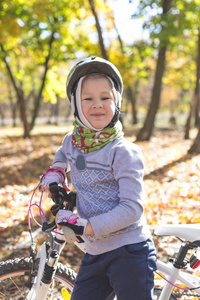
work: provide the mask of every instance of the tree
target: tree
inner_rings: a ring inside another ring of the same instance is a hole
[[[85,45],[85,53],[89,49],[93,49],[97,46],[92,45],[88,37],[88,32],[81,27],[82,19],[89,17],[88,9],[86,9],[82,0],[77,5],[77,1],[63,0],[64,1],[54,0],[51,1],[45,0],[42,3],[38,0],[32,2],[13,0],[8,3],[5,0],[0,15],[0,20],[4,27],[3,33],[0,38],[0,55],[2,60],[5,64],[12,84],[16,93],[24,127],[24,137],[30,136],[30,131],[33,127],[41,104],[42,96],[44,90],[49,69],[55,64],[68,61],[75,58],[78,51],[83,49],[83,40]],[[31,112],[27,111],[27,106],[31,107]],[[31,119],[30,124],[27,119]],[[28,99],[30,104],[27,105]]]
[[[200,99],[200,33],[199,31],[198,40],[198,47],[197,64],[197,80],[196,84],[195,93],[194,95],[196,103],[199,103]],[[200,123],[199,121],[198,132],[198,133],[191,147],[188,152],[191,153],[200,153]],[[198,105],[196,106],[198,109],[198,114],[199,112],[199,107]]]
[[[109,59],[108,56],[104,43],[102,32],[102,30],[100,24],[99,18],[95,7],[95,0],[88,0],[89,2],[92,13],[95,19],[96,29],[97,29],[99,45],[101,50],[102,56],[103,58],[108,60]]]
[[[154,126],[155,117],[159,107],[161,91],[163,72],[164,74],[167,45],[169,43],[169,39],[168,37],[169,33],[167,32],[168,28],[168,23],[167,16],[171,7],[171,0],[163,0],[162,7],[162,13],[160,23],[162,27],[162,33],[165,37],[162,41],[160,38],[160,46],[158,52],[158,57],[156,69],[153,89],[152,94],[151,101],[147,115],[144,124],[142,128],[137,135],[137,141],[149,140],[151,136]]]
[[[0,74],[0,98],[1,112],[2,116],[8,117],[9,109],[10,108],[11,110],[11,112],[12,124],[14,128],[16,125],[17,106],[16,98],[14,93],[13,88],[8,77],[7,75],[6,77],[6,73],[2,66]]]
[[[162,13],[159,18],[159,14],[150,18],[149,25],[147,21],[147,25],[151,32],[151,39],[157,42],[158,46],[158,58],[156,71],[162,75],[161,69],[158,67],[164,62],[160,62],[164,59],[166,60],[166,54],[169,55],[172,50],[178,52],[183,47],[187,45],[183,38],[187,32],[192,30],[193,27],[197,33],[197,26],[199,23],[199,6],[198,1],[194,0],[188,1],[189,0],[177,1],[172,0],[170,1],[160,0],[154,1],[148,0],[143,1],[141,0],[140,3],[143,9],[147,7],[155,8],[158,12],[162,5]],[[160,99],[161,85],[159,89],[159,86],[163,80],[159,80],[158,74],[155,74],[154,86],[152,94],[150,106],[147,115],[143,128],[138,132],[137,140],[142,140],[149,139],[152,133],[154,126],[155,117],[160,103]],[[168,11],[166,15],[164,13],[164,6],[168,7]],[[168,51],[167,53],[165,48],[166,46]],[[191,53],[194,52],[190,49]],[[183,41],[182,45],[180,42]]]
[[[164,89],[162,96],[162,105],[166,108],[168,108],[170,103],[176,104],[170,111],[174,110],[174,118],[177,112],[178,107],[180,111],[185,114],[187,108],[190,103],[190,97],[191,91],[195,83],[195,75],[194,71],[195,67],[195,57],[196,55],[195,50],[195,46],[196,42],[193,35],[188,32],[188,30],[185,30],[185,33],[179,35],[179,38],[174,38],[174,44],[171,43],[169,50],[166,57],[166,65],[165,72],[163,77],[163,81]],[[166,93],[166,90],[171,90],[172,94]]]
[[[196,113],[195,123],[197,126],[200,122],[199,121],[199,115],[200,109],[199,105],[200,99],[200,32],[198,36],[197,48],[197,52],[196,67],[196,83],[193,98],[191,102],[190,109],[187,120],[185,128],[185,139],[189,139],[189,135],[190,127],[192,116],[194,116]]]
[[[16,48],[17,45],[23,53],[26,45],[26,51],[29,56],[33,55],[33,51],[38,51],[42,43],[40,39],[41,31],[39,36],[36,37],[36,32],[38,33],[38,27],[34,25],[38,24],[38,12],[35,6],[40,3],[35,2],[33,6],[23,5],[18,5],[18,1],[14,2],[7,7],[7,9],[2,15],[2,19],[8,18],[12,17],[15,24],[18,28],[21,27],[21,33],[17,33],[18,40],[20,40],[20,45],[17,41],[16,37],[13,39],[12,44],[7,40],[6,35],[2,38],[0,46],[2,54],[2,59],[5,64],[12,84],[16,93],[21,117],[24,127],[24,137],[29,137],[31,128],[33,128],[38,110],[40,105],[41,97],[45,82],[48,66],[52,44],[54,37],[55,31],[53,31],[49,40],[49,50],[44,61],[44,72],[41,81],[41,86],[35,100],[35,107],[34,112],[32,118],[31,124],[28,123],[27,109],[26,107],[25,92],[21,79],[16,74],[20,72],[19,68],[14,69],[13,65],[11,66],[12,62],[10,54],[12,52],[16,57],[15,53],[21,51]],[[31,33],[31,37],[35,43],[37,39],[38,45],[36,46],[37,43],[31,46],[30,45],[30,31]],[[13,28],[9,28],[9,35],[11,32]],[[33,17],[31,17],[31,12],[34,11]],[[35,35],[35,41],[33,35]],[[36,60],[34,64],[36,66]]]
[[[8,73],[8,74],[13,85],[14,89],[16,93],[17,98],[20,112],[21,119],[23,123],[24,127],[24,137],[29,137],[29,127],[27,117],[25,101],[24,97],[24,93],[20,86],[18,87],[9,64],[7,60],[7,54],[4,48],[4,45],[2,44],[0,45],[1,49],[1,50],[4,56],[3,55],[3,60],[6,66]]]
[[[115,21],[112,9],[107,13],[109,21],[110,28],[114,28],[116,32],[116,36],[117,40],[112,40],[110,44],[109,51],[109,55],[110,59],[117,67],[122,75],[124,84],[124,91],[123,104],[122,111],[125,107],[127,113],[129,106],[130,102],[132,120],[132,124],[137,124],[137,99],[139,95],[139,89],[142,84],[146,84],[148,76],[149,76],[152,70],[152,65],[155,65],[152,61],[153,51],[153,47],[140,40],[136,42],[132,45],[126,45],[123,41],[116,26]]]

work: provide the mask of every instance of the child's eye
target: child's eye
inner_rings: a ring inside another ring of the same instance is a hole
[[[103,97],[102,100],[109,100],[111,98],[107,97]]]
[[[85,98],[82,100],[90,101],[93,99],[91,98],[87,97],[89,98]]]

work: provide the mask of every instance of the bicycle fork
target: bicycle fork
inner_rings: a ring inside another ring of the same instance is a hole
[[[52,280],[56,271],[57,265],[59,258],[61,252],[65,244],[65,239],[63,235],[57,234],[56,234],[52,247],[50,247],[51,251],[47,259],[47,244],[43,243],[38,252],[37,258],[39,258],[39,267],[37,276],[36,281],[33,285],[27,296],[26,300],[44,300],[47,298],[49,289],[52,282]]]

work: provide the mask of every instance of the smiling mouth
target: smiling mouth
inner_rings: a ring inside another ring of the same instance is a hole
[[[94,117],[98,117],[96,118],[104,116],[104,114],[93,114],[90,116]]]

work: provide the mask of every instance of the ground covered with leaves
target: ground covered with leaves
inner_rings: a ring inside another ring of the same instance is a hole
[[[65,133],[67,132],[66,128],[54,130],[51,127],[52,134],[49,132],[35,132],[31,139],[23,139],[5,131],[0,131],[0,232],[0,260],[18,256],[29,255],[30,240],[28,231],[27,220],[27,216],[28,206],[33,192],[39,181],[39,176],[45,172],[50,166],[56,150],[60,146]],[[145,213],[152,232],[157,224],[176,223],[200,223],[200,154],[194,155],[188,155],[187,152],[191,145],[192,140],[184,140],[182,131],[172,130],[170,131],[156,131],[151,141],[138,143],[142,150],[145,158],[145,174],[144,178],[145,190]],[[77,270],[79,265],[82,254],[75,246],[68,246],[63,253],[61,260],[70,264]],[[41,242],[43,238],[40,230],[36,230],[39,226],[32,224],[32,229],[37,232],[35,238],[37,242]],[[135,137],[131,130],[126,130],[125,137],[134,143]],[[45,213],[52,204],[46,196],[43,206]],[[38,202],[40,197],[38,189],[35,194],[34,201]],[[36,210],[34,213],[38,221],[38,213]],[[154,237],[157,246],[159,241]],[[160,251],[162,247],[158,247]]]

